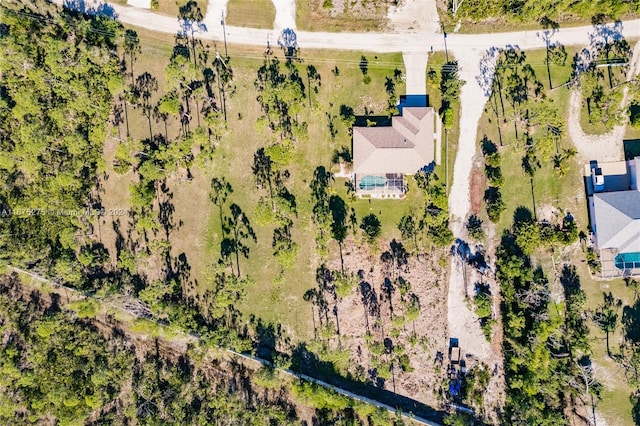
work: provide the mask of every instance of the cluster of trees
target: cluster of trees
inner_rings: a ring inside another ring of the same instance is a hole
[[[258,70],[255,86],[259,94],[257,99],[264,114],[258,121],[258,128],[272,139],[270,145],[265,148],[265,153],[271,160],[279,165],[286,166],[292,160],[296,143],[308,140],[307,123],[300,120],[299,114],[305,103],[306,92],[303,78],[300,74],[294,58],[288,57],[283,66],[271,50],[266,50],[264,63]],[[272,134],[266,133],[268,128]],[[317,81],[321,80],[318,74]]]
[[[506,230],[497,251],[497,276],[501,285],[506,380],[507,384],[507,400],[505,408],[505,420],[514,423],[530,423],[569,424],[566,413],[577,407],[589,408],[587,418],[591,419],[599,387],[595,383],[589,358],[590,352],[588,334],[589,330],[583,314],[586,297],[573,265],[563,265],[560,281],[564,289],[564,302],[555,302],[550,296],[549,282],[541,268],[533,265],[529,256],[531,247],[521,246],[526,240],[525,229],[531,229],[532,221],[524,218],[524,213],[517,215],[512,230]]]
[[[574,75],[581,91],[588,116],[589,123],[602,126],[607,131],[626,120],[626,112],[621,104],[623,96],[623,86],[628,68],[628,63],[632,55],[632,49],[621,33],[621,23],[607,24],[602,16],[597,16],[593,18],[594,30],[591,35],[589,49],[585,49],[574,56]]]
[[[489,285],[476,284],[475,295],[473,300],[475,307],[475,312],[479,319],[482,331],[489,342],[491,340],[492,328],[495,323],[493,316],[493,300]]]
[[[400,416],[392,416],[387,410],[359,402],[313,383],[305,382],[300,382],[293,385],[292,391],[297,398],[306,404],[316,408],[321,413],[326,413],[323,415],[319,415],[317,421],[323,421],[332,420],[331,424],[342,425],[357,424],[363,421],[372,426],[387,425],[400,426],[404,424]]]
[[[74,423],[87,419],[92,412],[102,409],[116,399],[127,377],[122,372],[132,369],[133,354],[124,341],[116,338],[109,341],[103,340],[97,330],[70,316],[54,309],[47,311],[46,306],[14,300],[3,292],[0,296],[0,327],[5,337],[0,345],[0,367],[2,371],[0,380],[3,390],[0,394],[0,419],[6,424],[14,422],[35,423],[47,421],[53,418],[62,423]],[[10,285],[11,278],[4,276],[2,285]]]
[[[438,175],[431,171],[420,171],[414,177],[417,187],[425,194],[425,201],[423,213],[419,214],[411,212],[403,216],[398,223],[398,228],[404,240],[414,246],[416,254],[420,253],[420,249],[434,243],[436,247],[445,247],[453,241],[453,235],[449,228],[448,200],[445,185],[439,179]]]
[[[504,184],[504,178],[500,167],[501,161],[501,157],[496,145],[485,136],[484,136],[481,142],[483,154],[485,158],[485,173],[489,185],[484,194],[484,199],[486,204],[486,208],[489,219],[493,222],[498,222],[502,213],[505,209],[505,205],[499,188]]]
[[[455,120],[454,115],[454,105],[458,105],[461,88],[466,82],[460,79],[458,72],[458,62],[454,60],[448,61],[442,65],[439,73],[434,67],[429,67],[427,74],[427,80],[435,89],[439,89],[439,93],[441,101],[439,112],[442,118],[444,128],[447,130],[452,128]]]
[[[539,81],[533,68],[526,60],[526,54],[517,47],[509,46],[500,52],[496,62],[491,94],[488,104],[489,108],[493,111],[498,129],[501,145],[503,144],[502,135],[502,124],[513,123],[516,141],[522,140],[526,145],[530,163],[542,161],[549,161],[564,131],[564,124],[562,119],[551,99],[547,97],[543,84]],[[548,54],[551,59],[559,55]],[[547,47],[548,51],[554,49]],[[505,99],[507,104],[505,108]]]
[[[332,173],[323,166],[317,166],[310,184],[311,193],[312,217],[316,230],[316,243],[318,251],[322,257],[326,257],[328,253],[328,243],[331,238],[338,243],[343,271],[344,273],[343,244],[350,231],[355,236],[357,229],[357,219],[354,208],[348,206],[343,198],[336,194],[331,186],[333,179]],[[374,214],[362,219],[361,228],[372,244],[380,233],[380,222]]]
[[[3,4],[1,9],[3,17],[0,51],[5,60],[0,61],[0,177],[5,184],[0,190],[0,206],[7,213],[0,224],[0,243],[3,259],[18,263],[35,265],[52,274],[67,272],[79,279],[85,267],[79,261],[79,253],[91,251],[89,237],[93,232],[91,219],[78,213],[90,208],[100,207],[95,198],[89,195],[96,182],[98,172],[105,167],[102,153],[113,96],[122,89],[124,82],[116,49],[117,39],[123,35],[123,29],[116,21],[100,16],[75,16],[69,11],[60,12],[51,4],[38,4],[41,19],[34,19],[30,10],[11,4]],[[58,209],[74,213],[73,215],[57,214]]]
[[[263,226],[275,223],[276,227],[273,232],[272,246],[274,250],[273,254],[282,268],[289,269],[293,267],[298,251],[298,245],[291,239],[291,232],[297,212],[296,198],[285,185],[285,181],[289,178],[290,173],[284,166],[272,161],[271,157],[266,153],[264,148],[259,148],[255,154],[252,169],[257,187],[268,191],[268,197],[261,196],[256,209],[256,219],[259,225]]]
[[[198,348],[178,358],[164,341],[133,351],[133,343],[120,333],[100,332],[89,319],[81,319],[70,311],[62,311],[60,306],[37,293],[32,294],[39,303],[21,295],[20,284],[5,275],[0,294],[0,325],[5,338],[0,345],[0,381],[3,391],[0,395],[0,417],[3,423],[23,423],[54,422],[73,424],[98,421],[112,423],[212,424],[221,422],[252,425],[275,424],[295,424],[299,422],[297,409],[286,397],[259,393],[249,380],[252,371],[238,365],[223,375],[219,368],[203,362]]]

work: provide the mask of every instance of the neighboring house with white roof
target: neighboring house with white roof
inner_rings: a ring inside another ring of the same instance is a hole
[[[434,149],[436,137],[434,130],[437,115],[432,107],[412,107],[406,106],[401,109],[401,115],[392,117],[390,126],[374,126],[370,127],[356,126],[352,127],[353,135],[353,179],[356,195],[362,196],[399,198],[403,197],[406,191],[405,176],[413,174],[426,167],[431,166],[434,161]]]
[[[606,277],[640,275],[640,189],[638,185],[640,181],[640,157],[631,160],[599,164],[593,161],[585,171],[587,172],[586,185],[589,202],[589,209],[591,225],[595,245],[599,249],[600,259],[602,263],[602,275]]]

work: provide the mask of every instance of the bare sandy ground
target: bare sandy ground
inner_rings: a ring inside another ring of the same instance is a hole
[[[288,28],[294,30],[296,29],[296,25],[295,14],[296,16],[295,0],[272,0],[276,10],[276,15],[274,24],[274,28],[280,31]]]
[[[435,0],[403,0],[398,7],[390,7],[387,15],[389,28],[396,33],[409,32],[420,32],[424,31],[431,32],[438,32],[440,24]]]

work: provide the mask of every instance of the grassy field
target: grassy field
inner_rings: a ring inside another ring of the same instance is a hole
[[[484,134],[499,147],[502,158],[501,167],[505,182],[501,190],[506,207],[497,226],[499,236],[502,229],[510,227],[515,209],[520,206],[525,206],[534,211],[534,196],[537,209],[550,205],[572,213],[576,218],[581,229],[586,229],[588,221],[581,174],[582,166],[574,156],[568,172],[563,178],[554,170],[552,162],[543,163],[533,177],[533,184],[522,168],[522,160],[524,149],[522,142],[515,142],[515,131],[511,122],[501,123],[502,147],[495,116],[487,103],[479,123],[478,140],[482,140]],[[557,88],[547,92],[559,112],[566,117],[570,90],[566,87],[558,87],[568,80],[571,73],[571,64],[569,59],[564,67],[551,65],[552,85]],[[549,86],[545,62],[545,50],[526,51],[526,63],[531,65],[538,80],[542,82],[546,90]],[[561,150],[573,147],[566,133],[558,145]],[[568,58],[570,58],[578,49],[573,47],[567,47]],[[508,117],[510,106],[505,99],[505,109]]]
[[[290,177],[285,184],[296,197],[297,214],[292,231],[292,239],[298,244],[299,252],[293,269],[283,272],[273,258],[272,239],[274,225],[259,226],[253,219],[259,196],[267,193],[257,189],[251,167],[255,150],[267,144],[267,137],[256,131],[256,122],[261,113],[254,84],[257,71],[264,59],[260,49],[229,45],[236,92],[227,102],[230,133],[221,142],[212,164],[205,170],[192,170],[193,178],[189,181],[176,176],[167,182],[173,194],[173,220],[177,225],[170,237],[173,256],[184,254],[190,267],[190,279],[197,294],[208,287],[208,267],[216,262],[220,255],[221,230],[217,210],[208,197],[211,177],[225,177],[235,189],[228,201],[239,205],[251,221],[257,237],[257,244],[249,243],[249,258],[240,260],[241,271],[257,280],[255,285],[247,290],[247,297],[239,307],[246,316],[254,315],[264,321],[278,323],[299,339],[309,338],[312,331],[310,305],[302,300],[303,293],[315,284],[315,270],[318,265],[311,214],[310,183],[315,167],[322,165],[330,169],[333,151],[341,146],[351,148],[351,135],[338,114],[342,104],[352,107],[358,113],[366,108],[382,114],[386,106],[385,77],[392,76],[396,68],[404,70],[401,54],[367,54],[370,83],[365,85],[359,65],[361,53],[330,51],[302,51],[301,74],[305,79],[307,64],[314,64],[322,78],[318,93],[311,93],[313,107],[309,107],[306,99],[299,118],[308,123],[309,141],[298,144],[294,160],[288,167]],[[416,190],[404,200],[372,201],[365,200],[349,201],[343,179],[336,179],[333,190],[355,209],[358,220],[373,211],[382,222],[382,241],[399,236],[396,228],[399,218],[420,201]],[[136,75],[148,71],[158,78],[159,90],[153,100],[159,99],[164,89],[163,71],[171,54],[172,38],[139,31],[143,51],[134,67]],[[133,138],[149,138],[148,127],[140,111],[130,109],[130,127]],[[112,177],[114,191],[127,186],[131,176]],[[174,117],[169,124],[169,137],[176,136],[179,128]],[[335,123],[337,131],[334,141],[330,138],[329,119]],[[123,196],[105,194],[114,204],[122,202]],[[154,132],[164,131],[164,124],[154,122]],[[396,93],[404,94],[404,82],[396,84]],[[331,250],[330,257],[338,256],[337,250]]]
[[[179,16],[179,8],[184,5],[189,1],[187,0],[158,0],[158,8],[156,12],[172,16]],[[208,0],[195,0],[204,18],[205,14],[206,15]]]
[[[276,12],[272,0],[229,0],[227,7],[226,18],[226,24],[231,25],[255,28],[272,29],[274,22]]]
[[[251,290],[241,308],[243,312],[282,324],[301,338],[310,337],[310,306],[301,299],[305,291],[315,284],[315,269],[318,263],[311,221],[311,201],[308,187],[316,167],[322,165],[329,168],[333,150],[341,146],[350,147],[351,140],[348,130],[340,121],[338,113],[341,104],[352,106],[357,111],[362,103],[384,104],[384,77],[392,74],[396,67],[402,68],[401,55],[380,55],[371,57],[368,74],[372,79],[369,85],[364,84],[358,65],[360,54],[325,51],[306,51],[301,54],[305,61],[302,65],[314,64],[322,78],[318,95],[312,93],[314,108],[306,107],[301,114],[309,126],[309,141],[298,146],[295,159],[288,169],[291,175],[287,185],[296,198],[299,213],[293,228],[293,239],[300,248],[295,267],[280,277],[280,268],[272,258],[271,238],[274,226],[261,227],[254,224],[258,243],[251,248],[250,258],[242,263],[246,273],[257,279],[256,288]],[[251,167],[254,152],[266,142],[256,135],[255,122],[261,114],[253,85],[257,69],[263,61],[257,57],[234,60],[231,52],[238,92],[229,102],[229,122],[233,134],[222,143],[212,174],[227,177],[235,189],[232,199],[250,214],[256,208],[258,199]],[[374,204],[381,221],[385,238],[392,235],[398,219],[399,206],[407,206],[411,200]],[[219,236],[220,227],[217,215],[212,215],[210,225],[209,256],[218,255],[220,241]],[[366,200],[353,203],[359,218],[369,213]],[[328,115],[337,121],[338,133],[332,142],[328,128]],[[347,201],[346,190],[341,179],[337,179],[332,186]],[[331,70],[337,66],[340,74],[336,77]],[[403,93],[404,87],[397,87],[398,93]]]
[[[379,5],[375,2],[369,2],[365,0],[353,0],[342,2],[335,0],[296,0],[296,26],[301,30],[310,31],[351,32],[374,31],[382,29],[385,25],[387,9],[386,3]],[[342,8],[335,7],[342,3]]]

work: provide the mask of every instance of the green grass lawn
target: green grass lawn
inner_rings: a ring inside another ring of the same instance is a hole
[[[179,8],[184,5],[189,1],[187,0],[158,0],[158,8],[156,12],[172,16],[179,16]],[[195,0],[202,13],[203,17],[207,14],[206,13],[208,2],[207,0]]]
[[[231,25],[255,28],[273,29],[276,11],[274,6],[271,0],[229,0],[227,7],[226,18],[226,24]]]
[[[339,0],[296,0],[296,24],[298,29],[307,31],[356,32],[374,31],[383,29],[386,20],[387,6],[385,2],[369,2],[365,0],[351,0],[344,2],[344,9],[333,8],[339,4]]]
[[[297,213],[292,230],[292,238],[300,248],[294,268],[283,273],[273,257],[272,236],[274,225],[261,226],[253,222],[258,244],[249,243],[250,251],[249,258],[240,260],[241,271],[257,280],[255,285],[247,290],[247,297],[239,307],[245,316],[253,315],[266,321],[279,323],[299,339],[311,338],[311,308],[302,298],[304,292],[315,285],[315,270],[318,265],[311,214],[310,183],[315,167],[322,165],[330,169],[333,150],[343,146],[351,149],[351,135],[339,116],[340,105],[344,104],[362,112],[366,106],[381,114],[386,106],[385,77],[393,75],[394,69],[404,70],[401,54],[367,54],[370,83],[365,85],[359,65],[361,53],[334,51],[301,51],[302,62],[297,65],[306,78],[306,65],[313,64],[322,78],[318,93],[311,93],[313,108],[306,104],[300,113],[300,119],[308,123],[309,140],[298,144],[294,160],[288,167],[290,177],[285,184],[296,197]],[[208,200],[210,177],[225,177],[235,189],[228,201],[238,204],[252,221],[259,195],[268,195],[257,189],[251,169],[254,154],[258,148],[267,145],[266,137],[256,131],[256,122],[261,113],[254,84],[257,71],[264,61],[262,49],[228,45],[236,92],[227,102],[230,133],[221,142],[213,163],[206,170],[194,171],[192,180],[187,183],[175,178],[167,183],[174,194],[174,223],[183,223],[174,230],[171,238],[173,255],[185,254],[190,266],[190,277],[196,284],[195,292],[201,293],[207,288],[207,268],[220,257],[221,232],[217,207]],[[365,215],[373,212],[380,218],[382,225],[381,242],[398,236],[397,223],[410,207],[419,205],[418,190],[409,193],[405,200],[367,200],[349,201],[343,179],[336,179],[333,190],[355,209],[359,221]],[[135,76],[146,71],[157,77],[159,89],[152,99],[157,100],[163,94],[165,85],[163,73],[171,54],[173,38],[139,30],[142,52],[134,65]],[[149,138],[147,123],[140,110],[128,108],[132,138]],[[169,119],[169,137],[175,137],[180,129],[176,118]],[[330,139],[329,117],[335,122],[337,130],[335,140]],[[154,132],[163,132],[164,123],[153,121]],[[396,93],[403,94],[405,90],[403,81],[396,84]],[[339,256],[336,249],[329,256]],[[121,197],[113,195],[121,205]],[[124,183],[121,191],[128,192]]]

